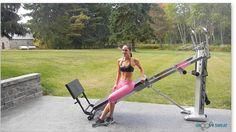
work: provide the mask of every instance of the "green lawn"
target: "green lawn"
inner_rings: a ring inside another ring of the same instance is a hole
[[[57,96],[70,96],[64,85],[73,79],[78,78],[84,87],[88,97],[91,98],[101,98],[109,94],[114,83],[116,72],[116,60],[122,56],[119,50],[115,49],[101,49],[99,50],[42,50],[22,51],[16,50],[2,51],[1,66],[1,78],[4,79],[30,73],[36,72],[41,73],[41,79],[44,93]],[[212,103],[207,107],[231,109],[231,52],[211,52],[211,58],[208,62],[208,69],[207,88],[208,96]],[[167,51],[153,50],[138,50],[132,55],[139,59],[144,69],[147,76],[151,76],[193,55],[194,53],[190,51]],[[193,105],[194,101],[194,97],[195,77],[189,74],[185,75],[174,73],[155,84],[153,87],[157,87],[174,99],[182,105]],[[125,100],[132,101],[169,104],[169,102],[165,100],[150,89],[144,89],[144,90],[129,97]],[[194,69],[193,65],[186,69],[189,73]],[[136,78],[140,75],[137,69],[133,77]]]

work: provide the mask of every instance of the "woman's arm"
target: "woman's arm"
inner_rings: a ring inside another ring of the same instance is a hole
[[[135,65],[139,68],[141,75],[143,81],[144,79],[145,81],[146,77],[144,73],[144,71],[139,61],[140,60],[134,59],[134,60]]]
[[[122,60],[118,59],[117,64],[117,73],[115,82],[115,86],[118,85],[120,78],[120,73],[121,75],[120,70],[120,61]]]

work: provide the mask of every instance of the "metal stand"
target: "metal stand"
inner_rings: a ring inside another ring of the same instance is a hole
[[[190,121],[199,121],[203,122],[207,121],[207,116],[208,115],[204,114],[204,105],[206,101],[206,104],[210,104],[210,102],[208,99],[205,91],[206,87],[206,76],[208,75],[207,70],[207,60],[210,56],[208,48],[208,37],[206,28],[202,28],[205,33],[205,37],[206,41],[205,42],[201,42],[199,46],[195,48],[196,52],[196,55],[197,57],[204,56],[204,58],[200,60],[195,63],[195,71],[192,72],[192,74],[196,76],[195,95],[195,104],[194,109],[192,108],[188,109],[191,111],[191,114],[184,117],[185,120]],[[196,46],[195,40],[196,42],[197,40],[197,38],[193,39],[194,37],[191,35],[192,40],[194,45]],[[192,29],[192,33],[195,35],[193,36],[197,36],[195,32]]]
[[[184,120],[193,121],[207,121],[207,117],[204,113],[205,94],[205,86],[206,76],[204,74],[204,68],[206,63],[205,62],[204,63],[205,59],[203,59],[196,62],[197,63],[196,72],[200,74],[197,76],[196,77],[195,94],[195,106],[193,110],[192,112],[191,110],[191,114],[184,117],[186,119]],[[199,50],[197,54],[197,56],[202,56],[204,52],[202,51],[204,50]]]

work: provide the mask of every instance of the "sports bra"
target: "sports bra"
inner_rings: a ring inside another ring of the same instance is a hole
[[[130,64],[128,66],[120,66],[120,71],[125,72],[133,72],[134,71],[134,67]],[[122,65],[122,63],[120,64]],[[123,61],[122,60],[122,62],[123,62]]]

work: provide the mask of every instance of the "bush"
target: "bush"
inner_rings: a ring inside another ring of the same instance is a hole
[[[231,45],[227,44],[228,45],[210,45],[210,51],[216,51],[227,52],[231,52]]]
[[[178,51],[176,50],[185,51],[191,51],[192,49],[192,44],[161,44],[163,45],[157,44],[136,44],[136,48],[141,49],[152,49],[167,50],[171,50]],[[231,45],[229,44],[221,46],[223,45],[217,45],[213,44],[215,45],[210,45],[209,47],[210,51],[216,51],[227,52],[231,52]]]

